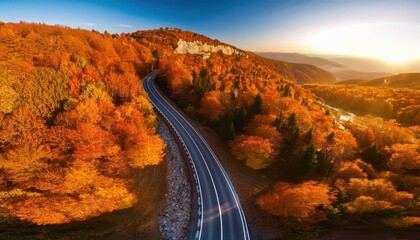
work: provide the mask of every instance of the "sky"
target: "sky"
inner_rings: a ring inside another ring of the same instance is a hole
[[[48,24],[56,24],[85,29],[93,29],[115,33],[127,32],[164,27],[175,27],[200,33],[249,51],[293,52],[317,54],[331,54],[357,56],[375,58],[394,63],[402,63],[420,58],[420,0],[414,0],[289,0],[170,0],[66,0],[0,0],[0,20],[6,22],[42,22]]]

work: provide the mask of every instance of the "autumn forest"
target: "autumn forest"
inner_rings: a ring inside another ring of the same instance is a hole
[[[149,165],[158,164],[162,159],[164,145],[162,140],[155,134],[156,118],[151,105],[142,89],[138,76],[140,69],[151,66],[153,62],[152,52],[143,45],[136,42],[130,43],[126,37],[115,36],[65,28],[21,23],[23,24],[8,24],[0,26],[1,65],[0,69],[1,93],[0,112],[1,124],[0,141],[1,207],[3,216],[12,216],[38,224],[56,224],[83,220],[107,212],[131,207],[137,200],[136,195],[132,193],[135,171]]]
[[[164,164],[165,143],[156,132],[158,117],[142,86],[142,79],[149,73],[158,68],[156,84],[184,114],[197,123],[211,129],[219,138],[233,165],[251,172],[259,179],[269,183],[259,190],[250,189],[239,197],[251,203],[245,206],[245,213],[253,207],[258,218],[268,218],[273,226],[294,228],[297,223],[310,227],[323,225],[332,228],[356,224],[398,229],[406,229],[420,225],[420,90],[413,88],[393,88],[332,84],[323,84],[315,79],[326,79],[324,83],[331,83],[332,75],[321,69],[299,65],[288,65],[283,62],[264,58],[192,32],[169,28],[134,32],[127,34],[114,34],[41,24],[0,23],[0,222],[21,221],[36,225],[61,224],[86,220],[113,211],[130,208],[139,203],[138,178],[147,177],[141,174],[149,166]],[[228,46],[240,52],[228,55],[220,51],[212,52],[208,60],[200,54],[186,54],[174,53],[180,39],[189,42],[199,41],[214,45]],[[328,107],[338,108],[356,115],[352,119],[343,120]],[[284,233],[292,239],[311,239],[312,235]]]

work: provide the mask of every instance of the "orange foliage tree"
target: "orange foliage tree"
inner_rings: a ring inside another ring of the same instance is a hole
[[[339,168],[337,171],[337,177],[348,180],[351,178],[367,178],[368,176],[359,165],[358,166],[356,162],[347,161],[340,164]]]
[[[251,168],[256,170],[266,168],[274,161],[274,157],[276,153],[271,142],[267,139],[261,137],[253,136],[240,135],[233,140],[231,144],[232,148],[232,153],[238,160],[245,161],[246,165]]]
[[[356,198],[362,196],[370,197],[376,200],[387,201],[394,205],[399,207],[403,206],[407,206],[413,199],[413,194],[406,192],[400,191],[402,192],[397,191],[391,182],[387,181],[384,179],[373,179],[373,180],[358,178],[353,178],[349,180],[348,193],[352,196]],[[364,200],[369,200],[368,198]]]
[[[204,118],[214,122],[220,119],[220,118],[224,113],[225,108],[224,108],[217,95],[219,95],[214,91],[205,94],[200,101],[200,107],[199,112]]]
[[[329,189],[328,185],[314,181],[308,181],[296,185],[282,182],[276,184],[272,190],[272,191],[258,198],[257,203],[262,209],[274,215],[285,217],[292,217],[301,220],[310,220],[314,218],[325,217],[326,215],[322,209],[332,204],[336,197]]]
[[[401,173],[405,173],[411,171],[420,171],[420,146],[415,144],[396,144],[386,149],[391,155],[390,159],[387,164],[390,169],[397,172]]]

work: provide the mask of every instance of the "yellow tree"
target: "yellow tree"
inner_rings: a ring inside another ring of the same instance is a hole
[[[125,152],[127,157],[129,161],[129,165],[134,168],[143,168],[149,165],[157,165],[162,161],[164,153],[164,149],[165,145],[162,140],[156,135],[148,135],[139,137],[137,142],[127,148]]]
[[[0,112],[3,113],[9,113],[13,111],[15,101],[19,98],[19,94],[15,92],[16,91],[12,88],[8,86],[1,86],[0,89],[0,97],[1,95],[0,102]]]

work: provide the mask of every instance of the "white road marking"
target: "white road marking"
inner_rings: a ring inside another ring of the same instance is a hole
[[[213,177],[207,164],[206,161],[203,161],[209,174],[214,190],[216,196],[216,200],[218,205],[219,212],[220,224],[221,234],[220,239],[223,240],[223,221],[221,212],[222,212],[219,198],[218,193]],[[153,91],[149,92],[154,96],[157,101],[162,104],[162,107],[166,109],[170,115],[172,115],[174,118],[185,131],[185,132],[190,138],[192,142],[196,147],[198,151],[202,158],[203,159],[205,158],[204,157],[198,146],[195,142],[193,138],[189,133],[185,127],[183,125],[171,111],[162,103]],[[151,84],[150,78],[147,79],[147,84]],[[151,89],[156,90],[153,85],[153,87],[148,86],[150,90]],[[201,229],[199,230],[202,230],[203,219],[201,219]],[[199,239],[201,239],[201,232],[203,231],[200,231]],[[203,218],[203,212],[200,217]],[[189,152],[190,157],[191,155],[188,150],[189,149],[185,149]],[[182,120],[186,121],[183,117]],[[176,110],[172,108],[175,112],[176,112]],[[162,115],[164,114],[161,111]],[[180,138],[181,140],[182,142],[182,138]],[[202,195],[201,195],[201,199],[202,199]],[[176,131],[175,127],[174,130]],[[198,176],[198,171],[197,174]],[[199,193],[202,194],[201,192]]]
[[[229,178],[227,173],[221,165],[221,164],[217,157],[208,144],[204,139],[188,121],[164,98],[160,97],[176,114],[180,118],[193,130],[200,139],[215,160],[224,177],[224,178],[228,185],[231,193],[235,201],[236,208],[238,209],[239,215],[241,219],[242,228],[243,228],[244,239],[250,239],[249,231],[242,207],[238,199],[238,197],[235,191],[232,183]],[[152,93],[156,99],[175,119],[182,127],[186,132],[200,153],[204,160],[204,158],[200,150],[195,142],[191,136],[186,130],[184,126],[180,123],[176,116],[158,99],[154,93]],[[222,219],[220,205],[216,188],[211,173],[205,160],[204,162],[211,178],[213,186],[214,187],[219,207],[219,211],[221,226],[221,232],[223,233]],[[154,72],[146,78],[147,82],[150,85],[153,80],[157,72]],[[201,212],[201,221],[200,235],[199,239],[201,239],[201,233],[203,221],[203,215]],[[180,137],[177,131],[174,129],[181,140],[185,148],[185,144]],[[151,89],[157,91],[153,85],[153,87],[147,86]],[[195,170],[196,171],[195,165],[190,157],[190,160],[194,166]],[[200,190],[201,202],[202,206],[202,194]],[[223,234],[221,234],[221,239],[223,239]],[[149,81],[152,77],[153,75],[153,79]],[[158,107],[152,102],[156,107]],[[189,152],[187,153],[191,156]],[[197,182],[200,184],[200,181]],[[196,172],[197,175],[199,174]]]

